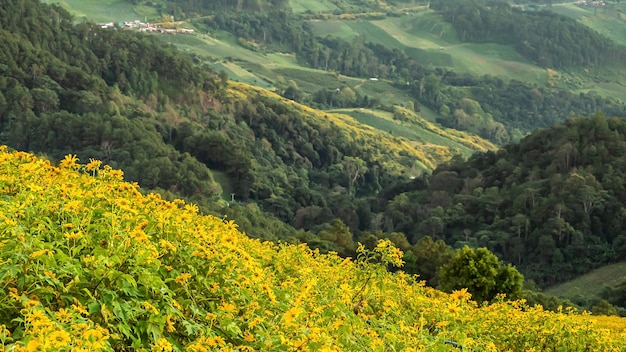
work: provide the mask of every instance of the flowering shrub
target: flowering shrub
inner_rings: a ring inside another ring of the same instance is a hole
[[[356,261],[319,253],[303,245],[263,243],[240,234],[233,222],[198,214],[197,207],[179,200],[168,202],[154,194],[142,195],[136,185],[122,181],[122,173],[93,160],[82,166],[74,155],[66,157],[58,168],[27,153],[7,151],[3,146],[0,151],[0,342],[6,351],[62,350],[83,351],[110,350],[173,351],[250,351],[257,350],[384,351],[449,350],[455,346],[471,351],[620,351],[626,338],[624,319],[576,315],[571,312],[554,313],[503,299],[479,308],[465,289],[449,295],[426,287],[415,278],[402,273],[388,273],[386,265],[402,266],[402,253],[386,240],[370,251],[360,245]]]

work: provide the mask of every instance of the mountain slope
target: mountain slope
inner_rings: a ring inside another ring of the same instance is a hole
[[[0,54],[0,142],[17,149],[41,153],[55,160],[71,152],[83,160],[95,158],[124,171],[127,178],[170,197],[174,194],[192,199],[208,211],[218,214],[231,214],[233,208],[217,203],[223,190],[213,179],[211,170],[217,170],[230,192],[224,198],[257,203],[262,211],[272,214],[290,225],[299,209],[313,206],[324,208],[332,216],[341,217],[327,200],[331,194],[353,203],[416,173],[432,170],[437,164],[450,158],[459,149],[429,145],[391,136],[385,131],[378,131],[361,124],[346,116],[322,113],[265,91],[228,81],[226,75],[217,73],[197,59],[161,42],[155,37],[129,31],[103,29],[89,21],[74,25],[72,16],[57,5],[44,5],[32,0],[15,1],[0,10],[0,43],[4,49]],[[293,237],[296,230],[285,225],[284,230],[270,233],[258,226],[246,228],[253,236]],[[360,224],[351,214],[342,218],[356,232]],[[467,147],[479,150],[493,148],[492,144],[478,142]]]
[[[414,225],[405,231],[406,236],[414,239],[425,234],[444,240],[451,245],[469,244],[475,246],[487,246],[507,261],[515,264],[526,277],[546,286],[587,272],[602,265],[624,259],[626,239],[623,234],[626,194],[623,187],[626,170],[624,160],[626,123],[623,119],[613,118],[608,119],[599,113],[592,118],[571,118],[565,124],[532,133],[517,144],[507,145],[496,152],[476,153],[466,161],[460,160],[438,167],[425,186],[416,184],[413,191],[397,194],[385,213],[396,226]]]
[[[65,348],[110,351],[149,349],[154,351],[252,350],[266,351],[298,349],[329,350],[449,350],[453,345],[471,351],[523,351],[532,348],[550,350],[566,346],[571,351],[606,351],[619,349],[625,337],[623,320],[598,319],[583,315],[557,314],[502,300],[478,309],[464,290],[448,295],[426,287],[403,273],[387,273],[386,264],[400,264],[400,251],[384,240],[372,251],[361,248],[356,262],[333,255],[323,255],[304,246],[278,245],[249,238],[237,231],[232,222],[225,223],[217,217],[198,215],[196,206],[180,201],[168,202],[153,194],[141,195],[137,186],[121,181],[122,173],[93,160],[83,166],[72,156],[67,156],[58,167],[24,152],[9,152],[2,146],[0,156],[0,204],[5,211],[0,217],[0,232],[3,236],[0,267],[0,332],[2,347],[19,351]]]

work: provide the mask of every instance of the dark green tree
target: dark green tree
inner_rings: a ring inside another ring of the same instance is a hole
[[[453,258],[441,268],[439,285],[442,290],[450,292],[464,288],[467,288],[475,301],[480,302],[492,300],[498,294],[506,294],[507,298],[515,299],[520,297],[522,292],[523,277],[513,266],[503,264],[495,255],[486,248],[473,249],[466,246],[461,249],[459,249]]]

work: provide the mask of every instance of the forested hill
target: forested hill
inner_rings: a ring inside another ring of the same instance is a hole
[[[56,5],[48,6],[32,0],[6,2],[0,11],[0,142],[18,149],[45,153],[54,158],[59,158],[66,153],[76,153],[83,159],[98,158],[117,167],[123,168],[129,177],[147,186],[165,189],[177,188],[181,194],[214,198],[221,192],[205,167],[185,153],[165,144],[160,133],[168,117],[167,113],[160,114],[161,119],[153,119],[155,110],[163,110],[174,104],[191,104],[203,102],[209,106],[224,88],[223,83],[209,70],[197,70],[189,57],[148,38],[126,33],[100,30],[95,24],[85,23],[74,25],[71,16]],[[160,175],[154,175],[151,170],[158,166]]]
[[[604,65],[615,65],[623,67],[626,57],[626,48],[617,45],[609,39],[573,19],[546,11],[525,11],[511,6],[508,2],[477,0],[433,0],[430,6],[440,12],[445,20],[453,25],[460,39],[467,42],[492,42],[513,46],[521,55],[534,62],[545,67],[562,68],[585,67],[598,67]]]
[[[89,22],[74,25],[72,17],[61,7],[45,5],[33,0],[8,2],[0,11],[0,142],[16,149],[37,152],[57,161],[70,152],[83,161],[95,158],[124,171],[127,180],[137,181],[142,187],[191,199],[207,210],[236,217],[249,235],[272,239],[294,237],[297,231],[290,224],[302,226],[303,215],[308,226],[321,226],[339,217],[354,231],[369,227],[369,197],[401,180],[428,171],[459,151],[448,147],[418,144],[360,124],[350,117],[323,113],[306,107],[271,93],[239,84],[229,84],[224,74],[218,74],[190,56],[150,36],[130,31],[105,30]],[[255,204],[223,208],[218,203],[222,190],[212,177],[218,170],[229,199],[232,192],[236,200]],[[494,149],[492,143],[456,136],[467,147],[478,150]],[[307,218],[307,208],[322,211],[313,219]]]
[[[573,277],[609,262],[626,259],[626,190],[624,186],[626,179],[626,121],[617,118],[607,119],[600,114],[590,118],[571,118],[565,124],[531,134],[518,144],[505,146],[497,152],[477,153],[465,162],[460,160],[438,168],[428,180],[428,185],[416,184],[414,190],[397,194],[389,204],[387,213],[394,224],[414,224],[413,228],[425,230],[436,239],[442,239],[451,245],[487,246],[506,260],[516,265],[527,279],[532,279],[541,285],[547,285]]]

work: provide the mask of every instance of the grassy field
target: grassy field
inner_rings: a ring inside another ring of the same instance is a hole
[[[448,47],[445,51],[453,57],[453,68],[457,71],[485,75],[485,74],[498,76],[507,79],[515,79],[534,83],[543,84],[547,83],[547,72],[542,68],[529,63],[522,57],[512,47],[496,44],[462,44]]]
[[[305,70],[298,68],[283,67],[285,68],[277,68],[273,70],[276,74],[284,77],[287,80],[292,80],[296,82],[300,88],[306,92],[311,93],[323,88],[333,89],[334,88],[339,88],[345,85],[352,87],[354,87],[359,81],[353,78],[349,78],[331,74],[331,73],[320,70],[315,71]]]
[[[314,20],[309,22],[312,26],[313,32],[316,36],[325,37],[329,35],[349,41],[350,41],[359,35],[348,23],[347,21],[335,20],[328,20],[324,21],[320,20]]]
[[[220,171],[211,170],[212,175],[214,180],[222,187],[222,199],[229,201],[231,200],[231,193],[235,193],[232,179],[224,172]]]
[[[599,294],[604,286],[613,286],[622,282],[626,276],[626,262],[622,262],[615,264],[609,265],[602,267],[568,282],[550,288],[543,291],[547,294],[565,298],[571,298],[580,295],[591,297]]]
[[[410,96],[408,91],[405,91],[394,86],[389,82],[384,80],[376,81],[369,81],[365,80],[360,84],[356,86],[362,95],[367,95],[370,97],[377,97],[383,102],[395,105],[401,105],[409,101],[413,101],[413,98]]]
[[[448,67],[460,72],[495,75],[509,79],[519,79],[545,85],[547,77],[545,70],[530,63],[515,51],[512,47],[494,44],[478,44],[460,43],[451,25],[443,21],[440,16],[430,11],[425,11],[414,16],[405,16],[397,18],[388,18],[384,20],[371,22],[392,37],[394,41],[398,42],[405,47],[405,51],[423,64],[437,66]]]
[[[432,11],[425,11],[416,15],[399,17],[391,17],[384,20],[373,22],[379,27],[389,33],[396,39],[408,47],[416,47],[424,49],[438,49],[443,46],[451,45],[460,43],[452,26]]]
[[[321,89],[329,89],[347,86],[364,96],[366,95],[370,98],[377,98],[383,103],[395,105],[400,105],[408,101],[413,101],[408,92],[393,86],[391,83],[384,80],[376,81],[371,81],[367,79],[357,78],[345,76],[321,70],[298,67],[289,67],[279,66],[271,71],[275,73],[274,78],[278,75],[282,76],[286,80],[293,80],[298,84],[299,88],[308,93],[313,93]],[[245,67],[250,67],[250,64],[246,64]]]
[[[596,31],[622,45],[626,45],[626,15],[623,14],[626,12],[626,4],[608,4],[605,8],[596,10],[590,7],[583,8],[572,4],[561,4],[557,6],[553,6],[552,11],[575,19],[588,26]]]
[[[523,80],[542,85],[546,83],[547,77],[545,70],[529,62],[516,52],[512,47],[494,44],[474,44],[460,43],[451,25],[442,20],[440,16],[431,11],[424,11],[419,13],[400,17],[390,17],[383,20],[370,21],[366,20],[343,21],[335,20],[311,22],[314,32],[320,36],[332,35],[347,40],[351,40],[359,35],[363,35],[365,40],[384,45],[389,48],[393,48],[402,50],[422,64],[428,66],[452,68],[458,72],[495,75],[508,79],[514,79]]]
[[[246,61],[255,62],[263,64],[270,64],[272,61],[263,54],[244,48],[236,43],[236,38],[230,34],[222,33],[216,33],[211,35],[205,35],[201,34],[195,35],[164,35],[158,34],[157,37],[162,40],[176,45],[182,48],[190,50],[198,55],[207,56],[216,59],[235,59],[241,61]]]
[[[458,135],[456,131],[444,130],[434,125],[425,119],[420,124],[401,122],[394,120],[392,113],[378,110],[364,109],[336,109],[329,112],[339,113],[351,116],[361,123],[368,125],[382,131],[417,142],[423,145],[435,145],[447,147],[454,153],[460,153],[466,156],[471,155],[475,150],[462,143],[458,140],[469,140],[467,134]]]
[[[126,0],[109,0],[105,1],[99,0],[43,0],[44,3],[57,3],[69,11],[74,16],[80,18],[88,18],[96,22],[111,22],[130,21],[139,19],[144,20],[140,16],[134,9],[132,4]]]
[[[402,50],[407,47],[392,35],[375,24],[380,21],[356,20],[354,21],[346,21],[347,24],[356,32],[363,36],[364,36],[366,42],[371,42],[383,45],[389,48],[393,49],[393,48]]]
[[[230,79],[235,80],[233,81],[241,82],[258,86],[268,89],[272,87],[271,83],[268,82],[267,78],[252,73],[250,69],[246,69],[234,62],[223,61],[210,64],[216,71],[223,71],[227,73]]]
[[[150,21],[157,19],[160,19],[160,15],[156,8],[152,6],[150,6],[143,4],[138,4],[133,7],[134,11],[138,14],[140,19]]]
[[[309,11],[316,12],[329,12],[338,8],[332,2],[328,0],[318,0],[314,1],[308,0],[290,0],[289,2],[291,7],[293,11],[297,13]]]

